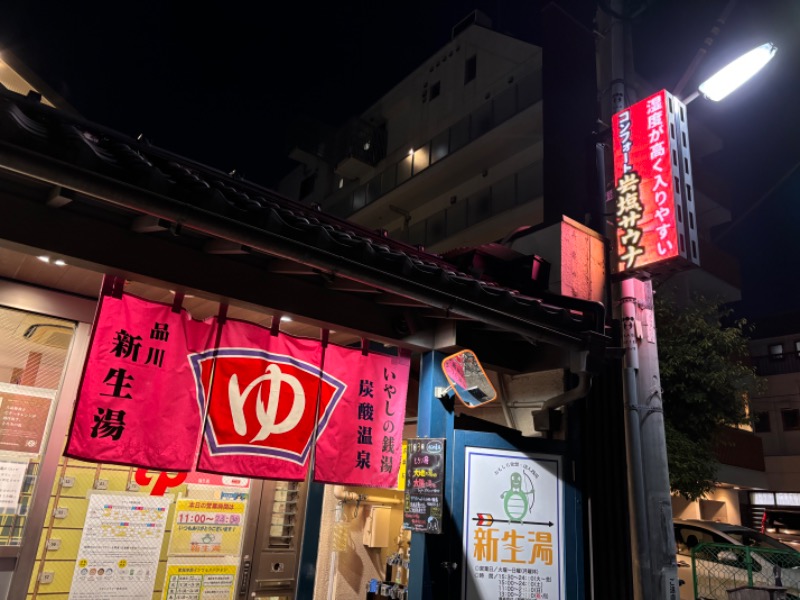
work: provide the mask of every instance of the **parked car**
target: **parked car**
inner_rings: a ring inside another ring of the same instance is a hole
[[[764,512],[762,523],[761,531],[780,541],[797,549],[800,549],[800,510],[792,510],[767,508]]]
[[[753,586],[782,586],[787,588],[787,599],[800,600],[800,552],[766,534],[745,526],[698,520],[675,520],[674,525],[679,579],[684,582],[680,587],[680,600],[728,600],[727,590],[748,585],[747,551],[733,548],[729,546],[750,547],[751,568]],[[692,568],[692,551],[695,547],[695,571],[698,582],[698,593],[694,595],[694,576]],[[704,548],[697,548],[701,544],[712,544]],[[730,547],[719,547],[714,544],[724,544]]]

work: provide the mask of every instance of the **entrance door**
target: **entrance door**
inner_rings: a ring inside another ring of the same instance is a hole
[[[248,519],[248,531],[244,541],[240,574],[239,598],[246,598],[278,600],[293,600],[296,596],[300,552],[305,512],[307,483],[303,482],[273,481],[254,481],[252,502]]]
[[[572,481],[572,461],[564,456],[564,444],[536,438],[506,437],[497,434],[456,429],[454,433],[450,479],[453,519],[458,533],[453,541],[458,548],[451,556],[461,555],[463,564],[456,565],[451,578],[452,597],[464,600],[509,599],[577,600],[583,597],[583,563],[580,518],[580,499]]]

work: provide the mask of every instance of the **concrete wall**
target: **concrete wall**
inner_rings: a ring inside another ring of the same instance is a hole
[[[527,73],[537,70],[541,64],[541,50],[535,46],[481,27],[471,27],[439,50],[365,112],[364,117],[374,116],[386,118],[388,122],[388,157],[399,159],[408,149],[435,135],[487,101]],[[464,84],[465,62],[472,56],[477,56],[476,79]],[[439,83],[439,96],[431,100],[429,90]]]
[[[768,489],[774,491],[797,492],[800,488],[800,456],[765,456],[765,461],[767,473]]]
[[[702,500],[691,502],[677,496],[672,496],[673,517],[677,519],[698,519],[736,524],[741,524],[738,490],[727,488],[718,488]]]

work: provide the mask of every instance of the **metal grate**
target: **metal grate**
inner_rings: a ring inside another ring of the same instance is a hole
[[[742,587],[757,588],[785,588],[789,598],[800,597],[800,553],[793,551],[784,551],[738,545],[701,543],[691,550],[694,593],[694,597],[712,600],[725,600],[729,598],[728,592]]]

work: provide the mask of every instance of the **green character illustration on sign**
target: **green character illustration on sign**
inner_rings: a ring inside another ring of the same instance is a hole
[[[526,514],[532,510],[535,498],[535,493],[532,482],[528,479],[525,483],[529,491],[523,489],[523,477],[519,472],[513,472],[510,478],[511,488],[502,493],[501,497],[504,501],[504,512],[510,521],[521,523]]]

